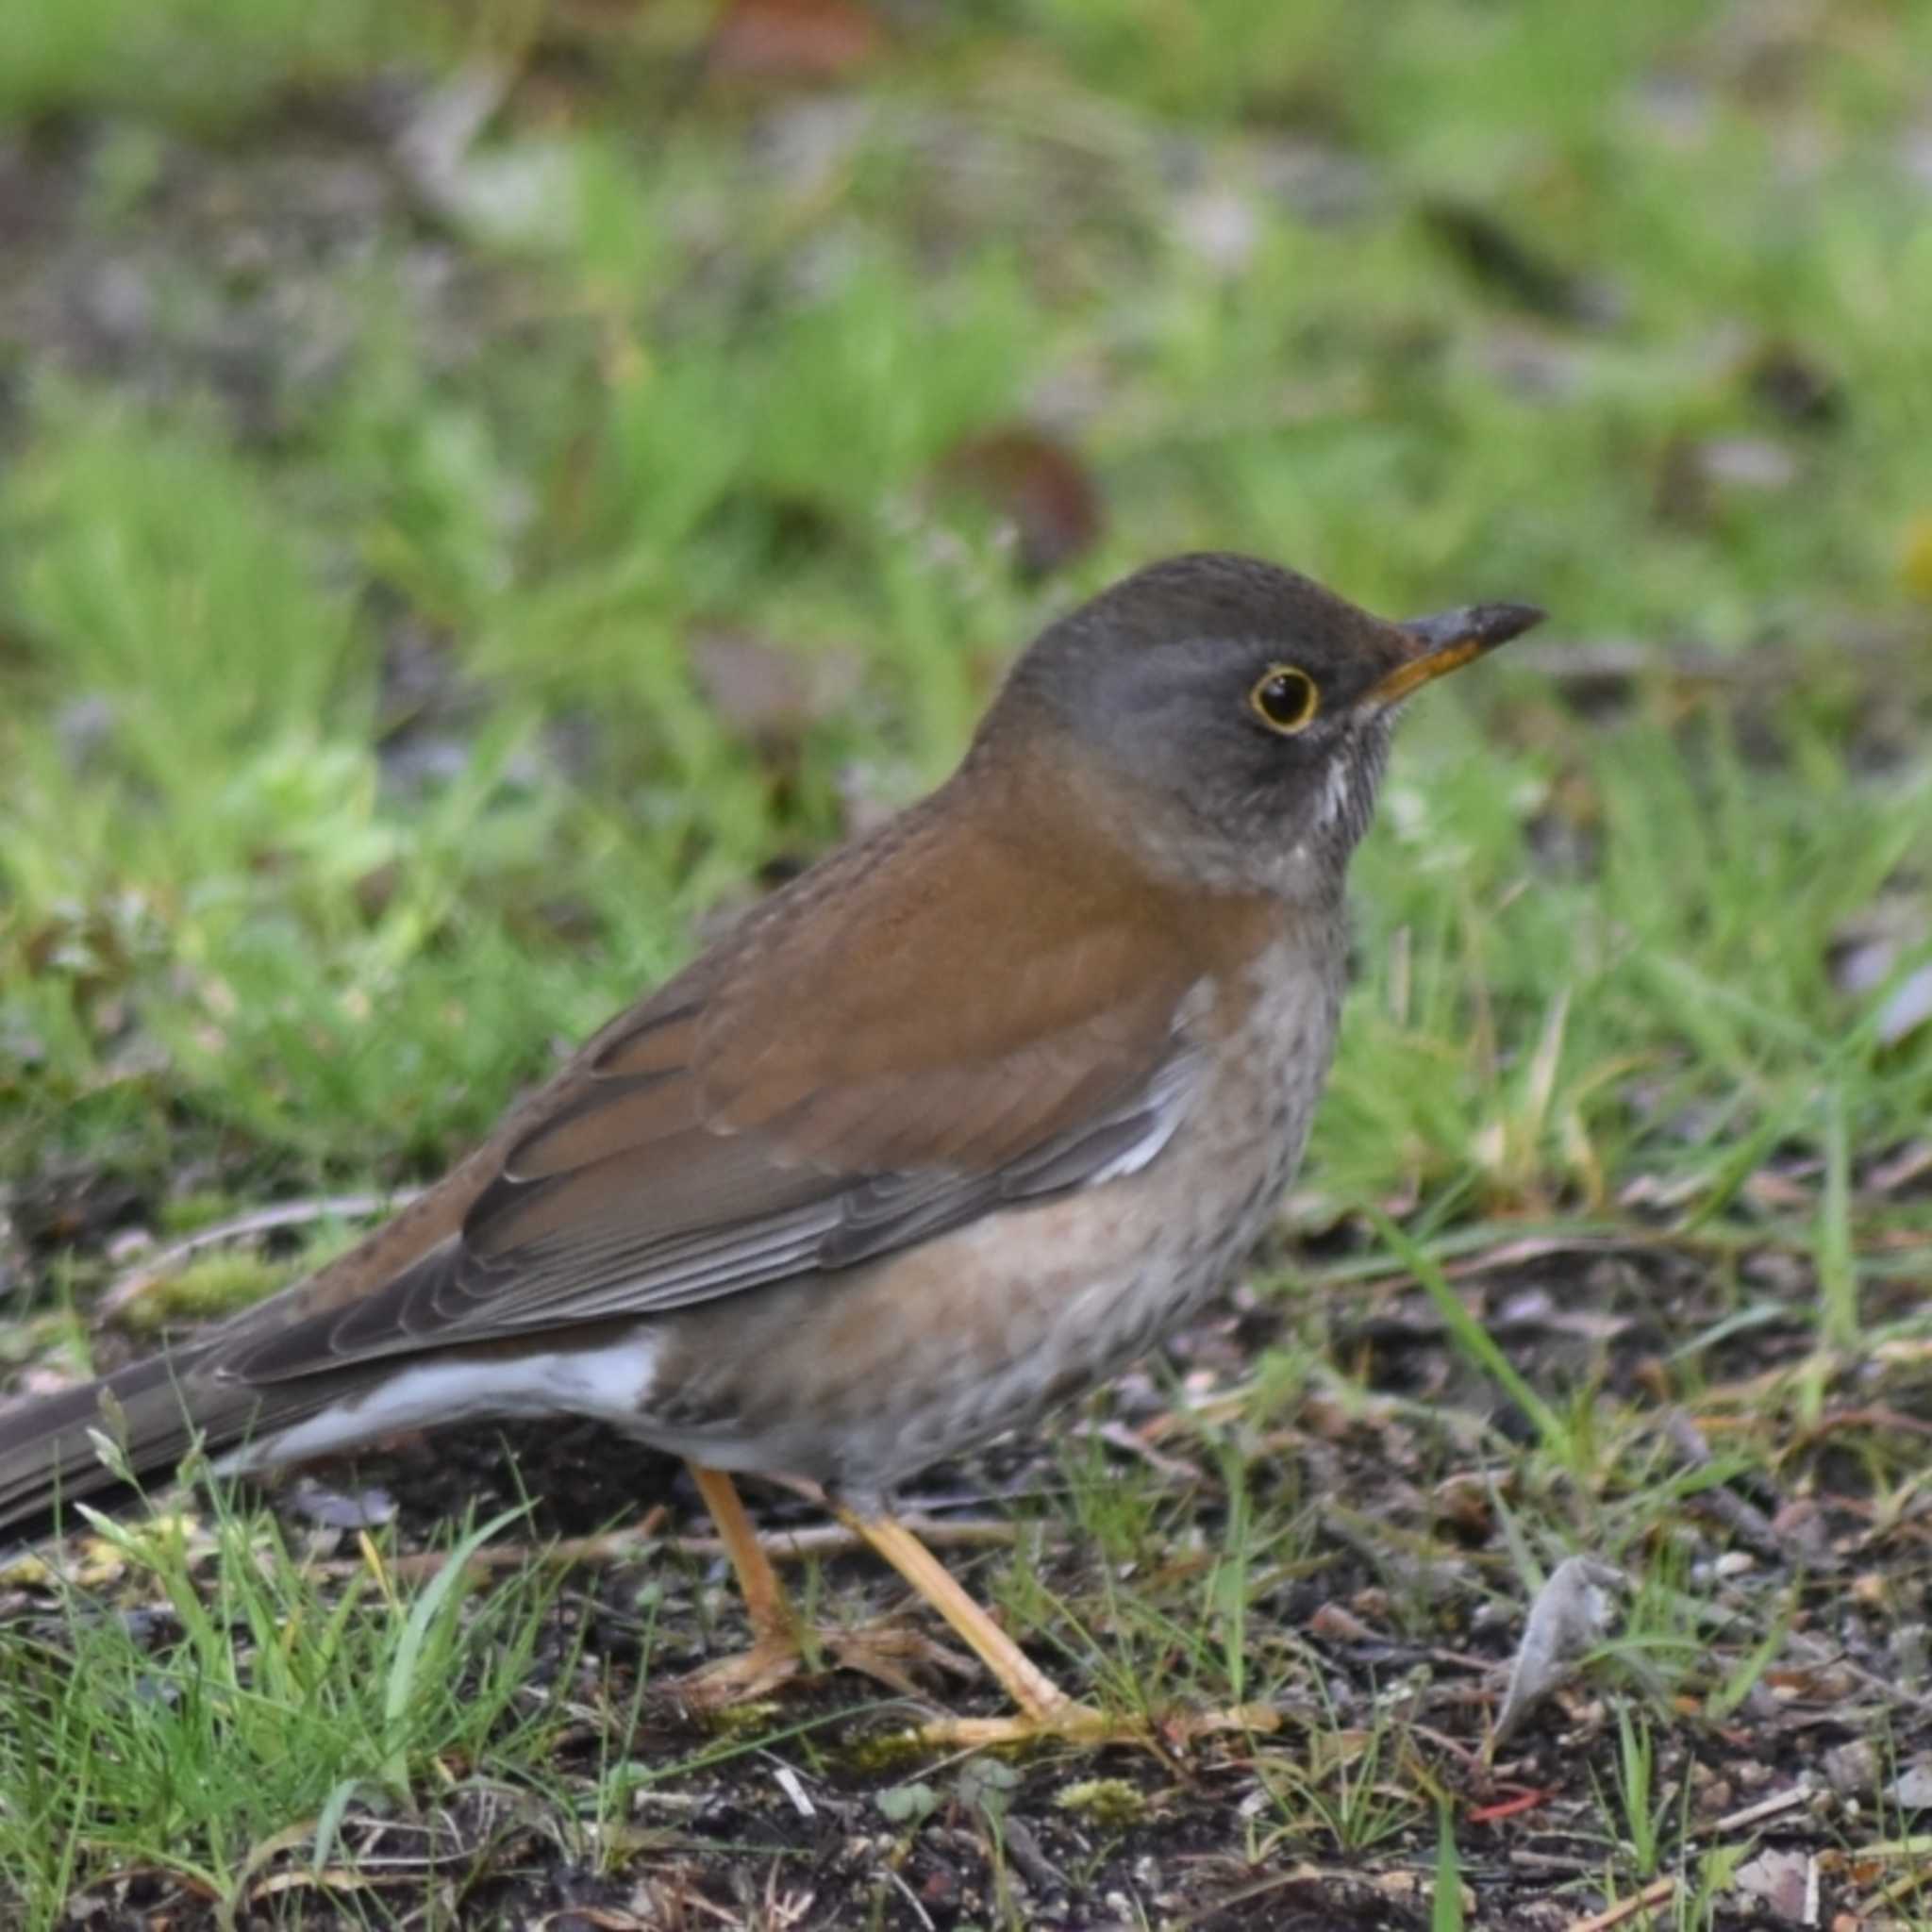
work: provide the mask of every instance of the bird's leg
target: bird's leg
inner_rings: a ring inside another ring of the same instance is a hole
[[[690,1470],[733,1567],[757,1643],[776,1648],[798,1646],[798,1624],[786,1590],[756,1533],[732,1477],[724,1472],[691,1462]]]
[[[690,1470],[731,1562],[753,1634],[753,1646],[744,1654],[711,1664],[682,1682],[680,1689],[687,1701],[708,1708],[760,1696],[797,1674],[803,1662],[798,1623],[786,1590],[757,1535],[730,1474],[691,1462]]]
[[[889,1562],[941,1614],[1011,1696],[1019,1712],[1007,1718],[945,1718],[926,1722],[915,1734],[920,1742],[949,1750],[1057,1740],[1087,1744],[1132,1744],[1159,1751],[1208,1734],[1267,1732],[1279,1728],[1279,1713],[1258,1705],[1207,1711],[1169,1711],[1153,1720],[1127,1715],[1112,1717],[1071,1697],[1041,1671],[909,1529],[887,1514],[866,1516],[834,1502],[837,1517]]]
[[[680,1682],[679,1692],[686,1702],[698,1708],[715,1708],[762,1696],[808,1669],[801,1624],[768,1554],[760,1543],[730,1474],[691,1462],[691,1474],[731,1561],[752,1629],[754,1642],[748,1652],[709,1664]],[[813,1646],[903,1695],[916,1694],[911,1667],[970,1668],[967,1660],[907,1629],[874,1627],[854,1631],[815,1630]]]
[[[1052,1681],[909,1530],[889,1515],[865,1516],[835,1503],[836,1515],[892,1566],[945,1620],[1015,1701],[1018,1716],[1001,1719],[941,1719],[920,1727],[921,1740],[950,1749],[1056,1737],[1089,1742],[1141,1740],[1144,1731],[1076,1701]]]

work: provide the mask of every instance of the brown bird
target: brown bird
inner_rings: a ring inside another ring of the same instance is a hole
[[[710,950],[606,1027],[435,1189],[318,1274],[220,1328],[86,1387],[0,1412],[0,1532],[113,1483],[89,1431],[108,1429],[137,1474],[171,1469],[197,1438],[223,1471],[252,1472],[453,1420],[583,1412],[690,1460],[738,1570],[757,1643],[710,1683],[715,1695],[769,1686],[796,1661],[799,1632],[731,1482],[743,1472],[806,1482],[926,1597],[1012,1695],[1018,1718],[947,1731],[954,1739],[1099,1730],[1098,1716],[1064,1695],[890,1512],[890,1491],[925,1465],[1035,1419],[1123,1367],[1197,1310],[1261,1233],[1298,1161],[1333,1050],[1345,971],[1344,872],[1369,821],[1395,712],[1409,694],[1538,622],[1531,607],[1487,604],[1404,624],[1380,621],[1302,576],[1236,555],[1192,555],[1152,565],[1052,625],[1019,659],[955,774],[934,793],[763,902]]]

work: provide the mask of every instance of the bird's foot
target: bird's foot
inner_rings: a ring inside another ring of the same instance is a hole
[[[818,1638],[824,1652],[838,1668],[858,1673],[904,1697],[921,1695],[918,1674],[972,1677],[979,1668],[972,1657],[931,1638],[908,1624],[886,1619],[857,1628],[821,1631]]]
[[[705,1666],[679,1680],[675,1688],[679,1700],[694,1711],[718,1710],[768,1696],[795,1678],[816,1675],[829,1668],[856,1672],[902,1697],[921,1696],[920,1674],[972,1676],[978,1669],[973,1658],[900,1622],[884,1621],[854,1628],[820,1626],[807,1633],[771,1631],[758,1636],[749,1650]]]
[[[1114,1716],[1071,1698],[1063,1698],[1056,1705],[997,1717],[941,1716],[914,1725],[906,1735],[908,1741],[928,1750],[964,1751],[1059,1742],[1096,1748],[1112,1744],[1149,1745],[1153,1737],[1146,1720],[1127,1715]]]
[[[999,1717],[941,1717],[917,1725],[908,1734],[910,1740],[928,1749],[954,1751],[1062,1743],[1086,1747],[1130,1746],[1168,1755],[1211,1734],[1271,1732],[1280,1727],[1279,1714],[1269,1706],[1254,1705],[1209,1711],[1173,1710],[1151,1716],[1143,1713],[1108,1713],[1062,1694],[1058,1699]]]
[[[715,1660],[675,1680],[671,1689],[677,1701],[695,1714],[718,1711],[763,1699],[807,1670],[804,1654],[795,1636],[762,1635],[744,1652]]]

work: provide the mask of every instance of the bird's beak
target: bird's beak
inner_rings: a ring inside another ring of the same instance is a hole
[[[1396,703],[1427,683],[1464,665],[1539,624],[1546,613],[1534,606],[1495,602],[1464,608],[1401,623],[1395,626],[1413,645],[1416,651],[1368,691],[1365,701],[1381,706]]]

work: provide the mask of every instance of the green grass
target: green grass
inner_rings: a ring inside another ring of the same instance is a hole
[[[532,1570],[466,1616],[463,1557],[504,1522],[480,1525],[454,1544],[452,1562],[411,1596],[396,1591],[372,1544],[368,1570],[327,1597],[272,1529],[223,1512],[194,1548],[177,1520],[129,1530],[96,1516],[96,1587],[110,1574],[125,1596],[156,1603],[139,1620],[101,1614],[77,1594],[67,1601],[65,1629],[58,1641],[27,1633],[0,1654],[9,1722],[0,1741],[0,1857],[34,1928],[58,1923],[57,1905],[94,1863],[161,1870],[231,1912],[263,1860],[292,1828],[315,1841],[314,1865],[326,1868],[349,1805],[388,1811],[455,1779],[451,1767],[489,1754],[502,1775],[541,1764],[561,1725],[558,1712],[529,1698],[525,1685],[557,1579]]]
[[[432,34],[435,13],[427,8],[389,8],[375,0],[347,0],[321,8],[297,0],[253,0],[245,8],[228,0],[100,0],[77,8],[57,0],[23,0],[0,17],[0,112],[25,117],[92,106],[162,111],[198,127],[223,127],[261,109],[286,90],[353,80],[385,60],[422,52],[448,36]]]
[[[1477,1743],[1475,1720],[1392,1668],[1324,1704],[1308,1623],[1331,1604],[1417,1652],[1477,1642],[1568,1553],[1601,1554],[1639,1585],[1627,1626],[1586,1668],[1613,1708],[1590,1740],[1607,1888],[1680,1874],[1679,1923],[1707,1924],[1731,1870],[1662,1799],[1683,1698],[1735,1730],[1790,1638],[1887,1553],[1760,1589],[1714,1583],[1703,1491],[1757,1483],[1819,1507],[1854,1491],[1878,1539],[1911,1522],[1923,1472],[1883,1408],[1921,1412],[1929,1227],[1924,1193],[1877,1184],[1932,1113],[1932,1027],[1893,1037],[1887,1004],[1932,960],[1931,497],[1932,227],[1912,162],[1932,14],[1867,6],[1774,20],[1714,6],[1014,4],[974,25],[908,15],[857,88],[862,109],[702,78],[706,10],[491,8],[28,4],[0,10],[0,133],[59,175],[60,249],[147,278],[134,346],[91,358],[27,301],[0,312],[0,372],[13,399],[0,482],[0,1160],[26,1210],[78,1176],[127,1189],[156,1229],[266,1200],[433,1175],[570,1041],[691,953],[704,916],[943,775],[1012,649],[1074,597],[1148,558],[1198,544],[1257,550],[1395,614],[1498,595],[1546,604],[1549,630],[1415,708],[1356,874],[1358,976],[1295,1213],[1309,1251],[1257,1276],[1274,1341],[1158,1441],[1200,1479],[1073,1448],[1017,1550],[968,1567],[1042,1657],[1115,1708],[1274,1701],[1295,1721],[1255,1753],[1252,1857],[1404,1853],[1451,1925],[1490,1855],[1433,1732]],[[546,1791],[556,1744],[501,1673],[552,1607],[536,1581],[432,1601],[304,1584],[257,1519],[225,1519],[192,1562],[162,1539],[123,1545],[115,1588],[180,1620],[162,1658],[64,1594],[60,1636],[0,1637],[0,1698],[40,1714],[34,1743],[0,1724],[0,1862],[36,1925],[100,1874],[155,1862],[228,1898],[261,1848],[366,1787],[421,1807],[452,1757]],[[445,75],[487,55],[508,91],[447,199],[401,189],[369,136],[335,136],[378,184],[348,246],[305,196],[327,171],[268,168],[314,104],[399,60]],[[934,475],[963,438],[1035,417],[1062,428],[1107,500],[1099,548],[1038,584]],[[88,1305],[116,1269],[88,1226],[21,1254],[0,1366],[84,1360]],[[707,691],[702,638],[752,636],[829,695],[763,734]],[[1526,1238],[1569,1244],[1528,1286],[1607,1324],[1557,1363],[1497,1324],[1524,1275],[1484,1263]],[[1570,290],[1552,318],[1457,252],[1445,208],[1490,217]],[[623,1869],[628,1734],[605,1711],[609,1765],[550,1802],[609,1825],[596,1857]],[[934,1785],[991,1845],[992,1914],[1017,1915],[1002,1798]],[[1633,669],[1606,694],[1562,675],[1562,654],[1629,643]],[[1713,1460],[1687,1469],[1657,1420],[1669,1403],[1697,1414]],[[167,1312],[256,1278],[252,1261],[216,1259]],[[8,269],[36,298],[68,286],[38,242]],[[1847,981],[1844,953],[1879,930],[1897,941],[1874,979]],[[1421,1368],[1387,1374],[1370,1318],[1396,1321]],[[1792,365],[1825,386],[1812,416],[1774,401]],[[1447,1535],[1433,1500],[1455,1491],[1486,1525]],[[264,1769],[289,1723],[306,1742],[300,1772]]]

